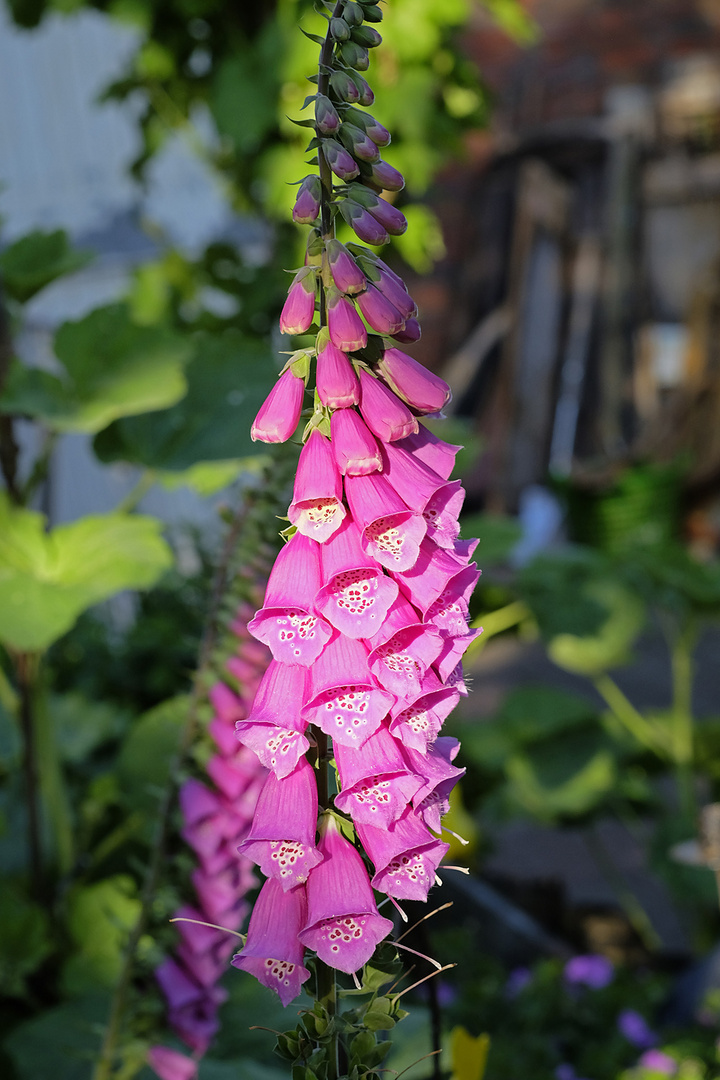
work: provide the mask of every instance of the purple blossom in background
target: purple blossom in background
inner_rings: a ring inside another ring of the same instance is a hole
[[[627,1040],[640,1049],[644,1049],[654,1046],[657,1042],[657,1036],[649,1027],[644,1017],[634,1010],[625,1008],[619,1015],[617,1021],[617,1026],[619,1030]]]
[[[529,968],[525,967],[518,967],[511,971],[505,984],[504,993],[507,998],[512,999],[518,996],[532,980],[532,974]]]
[[[638,1065],[647,1070],[669,1076],[674,1076],[678,1070],[678,1063],[674,1058],[660,1050],[656,1049],[649,1049],[639,1058]]]
[[[568,1063],[561,1063],[555,1070],[555,1074],[556,1080],[583,1080],[583,1078],[578,1077],[573,1066]]]
[[[602,989],[612,982],[614,975],[614,969],[612,963],[605,957],[598,955],[579,955],[569,960],[564,969],[564,977],[567,983],[584,985],[593,989]]]

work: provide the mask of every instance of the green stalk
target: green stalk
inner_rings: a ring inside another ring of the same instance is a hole
[[[673,754],[680,810],[688,823],[694,825],[697,814],[697,805],[693,769],[693,725],[692,702],[693,666],[692,654],[697,638],[697,631],[694,622],[690,622],[675,639],[671,648],[671,664],[673,680],[672,735]]]
[[[622,726],[643,746],[657,756],[667,752],[665,733],[654,724],[649,721],[639,712],[609,675],[604,673],[593,678],[593,684]]]
[[[37,677],[35,689],[35,705],[37,745],[42,801],[54,841],[57,867],[62,877],[66,877],[71,872],[75,857],[72,812],[59,751],[56,728],[48,706],[47,691]],[[40,667],[40,660],[38,656],[38,676]]]
[[[18,653],[14,657],[19,694],[19,713],[23,744],[23,766],[27,812],[27,836],[29,871],[31,892],[35,900],[42,901],[44,897],[44,882],[41,825],[41,802],[34,701],[38,657],[32,653]]]
[[[515,601],[477,618],[471,624],[472,629],[482,628],[483,633],[473,641],[466,651],[465,656],[466,662],[483,649],[490,638],[520,623],[531,616],[531,612],[522,601]]]

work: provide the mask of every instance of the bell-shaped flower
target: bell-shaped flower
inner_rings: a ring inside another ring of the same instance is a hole
[[[373,183],[382,190],[397,191],[402,190],[405,184],[403,175],[396,169],[382,159],[371,164],[370,177]]]
[[[301,708],[306,696],[307,668],[272,661],[258,689],[252,709],[248,717],[236,724],[236,737],[256,754],[262,765],[271,770],[281,779],[293,771],[299,760],[309,748],[309,743],[304,734],[308,723],[301,717]]]
[[[451,763],[457,755],[460,745],[457,739],[446,736],[440,736],[424,755],[410,748],[404,748],[403,752],[410,766],[425,782],[413,798],[413,805],[418,816],[422,818],[426,826],[438,834],[441,830],[441,818],[449,809],[449,795],[455,785],[467,771],[456,767]]]
[[[316,381],[317,394],[323,405],[334,410],[347,408],[358,403],[360,398],[360,391],[358,379],[346,354],[329,341],[326,346],[317,354]]]
[[[357,831],[364,848],[373,863],[376,872],[372,880],[373,888],[397,899],[426,901],[430,889],[435,882],[436,870],[450,846],[432,835],[418,815],[409,806],[401,817],[385,828],[357,822]]]
[[[365,274],[345,246],[335,238],[328,240],[326,247],[327,259],[334,285],[340,292],[351,295],[362,291],[366,287],[367,281]]]
[[[363,822],[385,828],[400,816],[423,782],[408,766],[396,741],[383,723],[367,740],[361,749],[352,749],[339,742],[333,746],[342,790],[335,796],[335,805],[341,812],[349,814],[355,822]]]
[[[388,442],[401,439],[418,430],[418,422],[406,406],[393,392],[361,367],[360,374],[361,395],[360,410],[364,420],[370,430],[383,442]]]
[[[168,1005],[168,1021],[170,1026],[186,1044],[199,1054],[204,1053],[219,1028],[217,1013],[218,1006],[227,996],[225,991],[217,987],[205,988],[185,973],[184,969],[171,958],[167,958],[154,972]]]
[[[334,139],[329,138],[322,140],[321,149],[331,170],[339,179],[344,181],[351,180],[359,174],[359,166],[347,149]]]
[[[395,701],[393,695],[378,687],[368,670],[368,650],[362,642],[338,634],[329,644],[310,672],[310,695],[303,709],[303,716],[308,723],[314,724],[333,738],[334,744],[342,743],[352,747],[360,747],[379,726]]]
[[[378,913],[370,882],[361,857],[352,844],[341,836],[332,816],[328,815],[321,823],[319,847],[324,856],[323,862],[311,873],[307,887],[308,909],[307,923],[299,936],[301,943],[314,950],[322,961],[331,967],[349,974],[357,970],[370,960],[378,944],[393,931],[393,922]]]
[[[368,662],[371,671],[381,686],[399,698],[413,699],[419,694],[425,674],[442,650],[443,640],[440,632],[435,627],[421,623],[418,614],[406,600],[400,596],[391,607],[381,630],[368,641],[372,648]]]
[[[471,564],[448,581],[448,585],[425,613],[424,620],[453,635],[464,635],[468,632],[469,601],[480,574],[475,564]]]
[[[434,413],[439,411],[451,400],[451,390],[447,383],[401,350],[396,348],[385,349],[379,363],[379,370],[389,386],[415,410],[420,413]]]
[[[334,411],[331,418],[331,439],[334,456],[339,470],[343,475],[354,476],[363,476],[377,471],[383,468],[379,446],[362,419],[353,408],[343,408]]]
[[[149,1048],[146,1059],[148,1065],[152,1068],[159,1080],[196,1080],[198,1072],[198,1062],[194,1059],[171,1048],[159,1045],[154,1045]]]
[[[331,341],[336,347],[344,352],[351,352],[365,347],[367,343],[367,331],[351,300],[333,286],[326,291],[327,315],[327,323]]]
[[[264,884],[255,902],[250,920],[245,947],[232,958],[232,965],[253,975],[263,985],[275,991],[286,1008],[299,994],[303,983],[310,977],[310,972],[303,966],[304,949],[298,937],[307,919],[307,905],[305,889],[303,885],[285,892],[276,880],[269,878]]]
[[[335,107],[327,96],[318,93],[315,100],[315,114],[316,124],[319,132],[325,135],[333,135],[338,131],[341,121],[338,113]]]
[[[454,463],[462,446],[454,446],[436,435],[421,423],[416,431],[406,436],[402,443],[397,444],[399,449],[407,450],[416,460],[420,461],[444,480],[448,480],[454,468]]]
[[[346,518],[341,527],[322,547],[322,572],[324,585],[315,598],[315,610],[325,617],[337,630],[351,638],[369,638],[380,628],[390,606],[398,594],[398,586],[362,548],[360,531],[353,518]]]
[[[319,863],[322,857],[315,846],[318,804],[317,789],[313,767],[303,757],[292,773],[280,780],[274,773],[269,773],[259,797],[249,836],[238,847],[239,852],[258,864],[265,875],[279,881],[285,891],[305,882],[311,869]]]
[[[311,224],[317,219],[320,208],[322,187],[319,176],[313,174],[304,178],[299,186],[292,214],[294,221],[299,224]]]
[[[288,369],[279,378],[262,405],[251,427],[251,440],[272,443],[285,442],[291,437],[297,427],[302,408],[305,386],[304,380],[297,377]]]
[[[207,762],[206,771],[218,791],[227,799],[232,802],[235,810],[241,797],[253,805],[259,789],[258,784],[262,785],[262,777],[257,767],[257,762],[253,754],[238,746],[236,741],[236,752],[233,756],[214,755]]]
[[[345,491],[353,518],[361,529],[361,545],[363,550],[388,569],[400,571],[409,570],[417,560],[421,541],[427,532],[427,524],[422,516],[411,512],[403,501],[381,475],[376,473],[365,476],[345,476]]]
[[[316,272],[313,267],[303,267],[295,276],[289,290],[280,318],[280,329],[282,333],[293,335],[302,334],[306,332],[312,324],[315,310]]]
[[[460,692],[454,687],[443,686],[433,670],[427,671],[422,681],[419,695],[410,701],[406,699],[399,699],[391,711],[390,733],[405,746],[415,750],[420,753],[426,753],[439,734],[444,721],[460,700]]]
[[[346,514],[342,499],[342,480],[336,464],[330,441],[314,428],[300,454],[294,486],[293,498],[288,511],[288,517],[302,535],[322,543],[338,529]]]
[[[248,909],[244,899],[245,893],[257,884],[250,863],[235,856],[235,860],[219,872],[210,872],[202,866],[196,868],[192,871],[191,880],[201,906],[208,916],[208,920],[230,929],[239,925]]]
[[[383,293],[380,289],[376,288],[372,283],[368,283],[366,290],[358,294],[355,299],[358,306],[368,324],[376,331],[381,334],[393,334],[401,329],[405,321],[404,317]]]
[[[383,446],[383,472],[389,483],[410,508],[422,512],[428,525],[428,536],[442,548],[452,550],[459,533],[459,517],[464,499],[464,492],[460,480],[448,482],[407,451],[392,444]]]
[[[448,683],[452,674],[461,662],[462,657],[470,644],[482,633],[482,629],[475,629],[462,634],[456,635],[440,629],[443,640],[443,647],[434,664],[435,669],[444,683]]]
[[[271,649],[274,659],[287,664],[295,664],[307,667],[315,661],[332,634],[331,626],[315,613],[313,608],[315,596],[322,584],[321,575],[320,548],[316,541],[297,531],[281,549],[269,578],[263,606],[248,625],[250,632]]]
[[[392,336],[396,341],[402,344],[411,344],[418,341],[422,335],[421,327],[417,318],[409,318],[406,322],[404,327]]]
[[[394,575],[403,593],[426,620],[429,610],[453,582],[456,588],[450,590],[450,596],[460,595],[467,600],[479,576],[479,571],[474,567],[474,578],[464,573],[468,568],[450,552],[439,547],[426,536],[421,543],[418,558],[412,568],[405,572]],[[459,632],[467,631],[464,624]]]
[[[339,201],[338,206],[341,215],[358,237],[366,243],[376,246],[381,246],[388,242],[389,238],[388,232],[380,222],[363,206],[358,202],[349,198],[344,198]]]

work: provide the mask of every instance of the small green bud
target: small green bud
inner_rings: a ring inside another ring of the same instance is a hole
[[[348,41],[343,44],[340,50],[343,61],[350,66],[358,70],[364,71],[369,68],[369,57],[368,50],[353,41]]]
[[[367,49],[376,47],[380,45],[382,41],[382,37],[374,28],[365,26],[355,27],[351,32],[351,40]]]
[[[330,21],[330,32],[332,37],[335,41],[344,42],[350,39],[351,30],[347,23],[342,18],[334,17]]]
[[[362,6],[353,0],[349,0],[345,4],[343,11],[343,17],[350,27],[357,27],[361,25],[364,18],[364,14]]]
[[[374,100],[374,94],[371,88],[365,79],[356,70],[352,70],[349,74],[356,88],[358,95],[356,101],[363,106],[368,106],[373,104]]]
[[[339,100],[353,103],[360,102],[361,96],[361,90],[356,84],[355,80],[343,71],[337,70],[332,72],[329,82],[330,87],[332,91]]]
[[[364,16],[366,21],[371,22],[381,22],[383,18],[383,13],[379,5],[372,3],[364,6]]]

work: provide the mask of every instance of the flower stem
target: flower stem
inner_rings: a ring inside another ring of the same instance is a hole
[[[31,892],[35,900],[41,901],[43,897],[43,868],[41,826],[41,806],[34,703],[38,658],[35,653],[19,653],[14,657],[19,693],[19,713],[23,742],[23,768],[25,780],[27,815],[27,830],[29,870]]]

